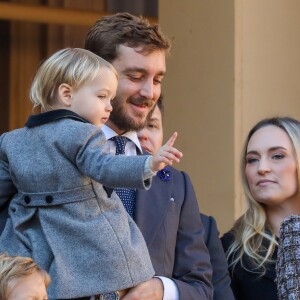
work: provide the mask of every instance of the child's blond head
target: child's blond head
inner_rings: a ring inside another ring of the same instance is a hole
[[[31,258],[27,257],[13,256],[9,256],[5,254],[1,254],[0,257],[0,299],[4,300],[8,299],[9,293],[13,288],[17,280],[24,278],[36,273],[40,275],[44,282],[46,288],[50,283],[50,277],[47,272],[40,268]]]
[[[66,48],[55,53],[42,63],[37,72],[32,83],[30,91],[30,98],[34,105],[34,107],[41,107],[42,110],[50,110],[58,101],[58,88],[62,83],[66,83],[76,89],[80,88],[84,84],[93,80],[96,76],[100,74],[103,69],[107,68],[113,71],[117,77],[117,73],[113,66],[105,60],[89,51],[81,48]]]

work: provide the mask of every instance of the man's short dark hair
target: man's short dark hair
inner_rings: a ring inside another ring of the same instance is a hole
[[[97,21],[87,34],[84,48],[100,56],[110,62],[116,59],[118,55],[118,46],[121,45],[127,46],[133,48],[142,47],[137,51],[143,53],[151,52],[155,50],[164,50],[167,54],[170,49],[170,43],[166,37],[162,33],[158,25],[151,25],[147,19],[135,16],[129,13],[118,13],[113,15],[103,17]]]

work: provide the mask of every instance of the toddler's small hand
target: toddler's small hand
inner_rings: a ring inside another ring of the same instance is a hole
[[[156,154],[155,153],[150,161],[150,166],[153,171],[158,171],[162,169],[167,165],[172,165],[174,161],[175,162],[179,163],[180,159],[183,155],[180,151],[173,147],[173,145],[177,137],[177,132],[174,132],[173,134],[165,144],[158,150]]]

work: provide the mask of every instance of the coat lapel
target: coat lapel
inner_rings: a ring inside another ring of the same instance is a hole
[[[168,181],[164,181],[159,178],[156,175],[153,179],[151,188],[148,191],[144,190],[137,190],[136,199],[135,220],[143,235],[148,246],[150,245],[159,229],[164,221],[167,213],[167,209],[170,202],[171,194],[172,180]],[[149,222],[151,224],[149,227]]]

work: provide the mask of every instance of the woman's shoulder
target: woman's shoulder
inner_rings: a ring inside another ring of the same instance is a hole
[[[221,241],[223,246],[224,251],[226,252],[230,246],[234,241],[235,240],[235,236],[233,230],[231,230],[227,232],[221,237]]]

